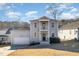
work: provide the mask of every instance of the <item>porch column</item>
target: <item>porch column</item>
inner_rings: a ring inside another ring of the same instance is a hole
[[[41,28],[40,25],[41,27],[40,22],[39,20],[39,41],[41,41],[41,31],[40,33]]]
[[[49,43],[50,33],[50,24],[48,20],[48,41]]]

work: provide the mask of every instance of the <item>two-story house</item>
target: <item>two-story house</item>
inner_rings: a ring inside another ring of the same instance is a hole
[[[16,30],[18,31],[13,31],[12,34],[12,38],[13,38],[11,42],[13,46],[14,45],[16,45],[14,44],[19,45],[27,45],[31,43],[39,43],[37,42],[42,43],[48,43],[49,45],[50,37],[58,37],[58,21],[53,19],[51,19],[45,16],[44,16],[40,18],[35,20],[30,20],[30,29],[28,30],[18,30],[20,31]]]
[[[49,44],[49,38],[52,37],[58,37],[58,21],[53,19],[51,19],[45,16],[44,16],[40,18],[35,20],[30,20],[31,24],[30,22],[30,42],[48,42]]]

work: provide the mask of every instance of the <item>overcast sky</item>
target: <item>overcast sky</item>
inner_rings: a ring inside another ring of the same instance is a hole
[[[23,21],[27,21],[39,18],[40,17],[44,16],[53,17],[51,16],[50,16],[46,9],[47,7],[48,9],[49,5],[50,5],[52,4],[44,3],[39,3],[41,4],[37,3],[33,4],[34,3],[27,3],[29,4],[25,3],[27,4],[21,3],[11,3],[7,4],[9,3],[5,3],[1,4],[0,2],[0,20],[5,21],[13,21],[21,19],[19,20]],[[63,10],[65,11],[58,17],[61,19],[72,19],[79,18],[79,4],[77,3],[72,3],[68,4],[62,4],[60,7],[60,9],[64,8],[67,10]]]

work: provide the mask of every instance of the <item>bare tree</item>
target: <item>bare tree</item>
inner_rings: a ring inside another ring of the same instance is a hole
[[[54,19],[56,20],[60,14],[61,15],[63,13],[65,8],[61,7],[65,4],[61,3],[54,3],[50,5],[49,6],[46,10],[47,10],[47,13],[48,11],[50,15],[53,16]]]

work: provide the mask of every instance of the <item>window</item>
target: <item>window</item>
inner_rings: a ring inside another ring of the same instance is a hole
[[[45,29],[45,23],[42,23],[43,29]]]
[[[34,35],[35,35],[36,38],[36,31]]]
[[[34,24],[35,26],[36,29],[36,23]]]
[[[54,37],[54,33],[52,33],[52,37]]]
[[[54,23],[52,23],[52,27],[54,27]]]

